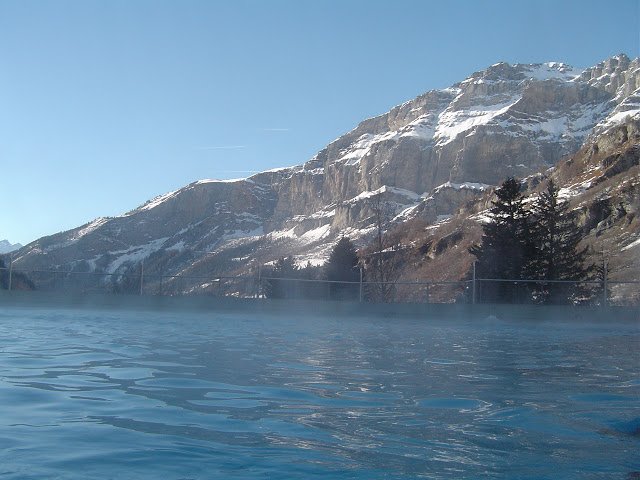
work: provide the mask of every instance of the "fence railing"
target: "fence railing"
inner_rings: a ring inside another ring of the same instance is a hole
[[[11,290],[16,289],[32,289],[58,292],[151,295],[168,296],[189,295],[231,296],[247,298],[277,298],[411,303],[576,303],[640,305],[640,281],[589,280],[585,281],[559,280],[475,278],[459,281],[443,281],[427,280],[380,282],[369,281],[365,277],[358,281],[341,281],[317,279],[286,278],[257,274],[232,276],[147,274],[141,269],[136,273],[75,272],[58,270],[28,270],[18,269],[11,267],[0,268],[0,288]]]

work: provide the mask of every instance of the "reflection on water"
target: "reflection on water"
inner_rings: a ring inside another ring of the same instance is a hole
[[[636,324],[580,325],[574,322],[512,323],[494,319],[473,323],[434,321],[252,317],[242,315],[93,312],[11,309],[0,314],[0,478],[49,478],[188,479],[193,478],[604,478],[622,478],[640,470],[640,415],[639,332]]]

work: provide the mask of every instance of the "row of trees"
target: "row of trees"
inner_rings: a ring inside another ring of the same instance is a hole
[[[299,298],[345,300],[358,300],[361,295],[368,300],[379,302],[389,302],[394,300],[396,291],[395,281],[399,275],[399,255],[394,245],[389,242],[384,229],[394,212],[390,204],[384,202],[380,193],[370,199],[371,219],[375,228],[375,236],[372,244],[358,252],[352,242],[346,237],[342,237],[334,247],[326,264],[322,267],[308,264],[304,267],[297,267],[293,257],[281,257],[267,273],[268,280],[263,293],[269,298]]]
[[[476,258],[476,277],[489,280],[482,281],[479,300],[485,302],[510,302],[516,294],[520,297],[524,294],[532,301],[538,303],[563,303],[584,301],[595,294],[594,288],[583,284],[561,282],[566,281],[593,281],[603,272],[586,261],[588,247],[579,248],[581,233],[576,224],[574,215],[568,211],[568,202],[559,199],[559,189],[552,180],[533,202],[528,202],[523,193],[521,182],[514,178],[508,178],[495,193],[496,197],[490,210],[491,221],[483,225],[482,244],[473,246],[470,251]],[[537,280],[517,284],[499,279]]]
[[[503,303],[507,302],[562,303],[584,302],[602,293],[603,269],[587,262],[588,247],[580,247],[581,231],[577,225],[575,215],[569,211],[568,202],[561,199],[557,185],[550,179],[543,191],[533,200],[524,197],[522,181],[509,177],[495,192],[496,197],[490,209],[490,221],[484,224],[481,243],[470,248],[469,252],[476,257],[477,301]],[[393,301],[398,270],[396,252],[385,244],[383,232],[386,217],[385,206],[380,199],[374,199],[372,207],[377,233],[370,248],[362,249],[360,259],[354,246],[345,236],[337,243],[324,267],[308,265],[302,268],[297,267],[292,257],[280,258],[266,275],[268,279],[263,293],[269,298],[355,299],[359,298],[361,274],[365,283],[364,293],[367,299],[375,301]]]
[[[266,280],[263,293],[269,298],[296,298],[319,299],[353,300],[358,298],[360,277],[359,260],[354,244],[346,237],[342,237],[334,247],[326,264],[322,267],[314,266],[309,263],[304,267],[297,267],[292,256],[283,257],[276,261],[273,267],[266,272]]]

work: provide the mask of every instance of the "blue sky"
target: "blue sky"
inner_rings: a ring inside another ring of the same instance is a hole
[[[364,120],[431,89],[446,87],[500,60],[515,63],[562,61],[577,67],[588,67],[622,51],[631,57],[640,56],[640,0],[579,1],[541,0],[499,1],[353,0],[0,0],[0,232],[0,238],[22,243],[80,225],[96,217],[119,215],[155,196],[202,178],[238,178],[266,169],[303,163],[328,143]]]

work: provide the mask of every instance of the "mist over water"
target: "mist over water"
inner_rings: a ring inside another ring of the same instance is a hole
[[[0,313],[0,477],[8,479],[51,478],[185,479],[206,478],[585,478],[622,478],[640,469],[640,380],[638,351],[640,333],[635,323],[513,322],[494,319],[472,322],[351,318],[285,317],[227,314],[135,312],[9,308]]]

